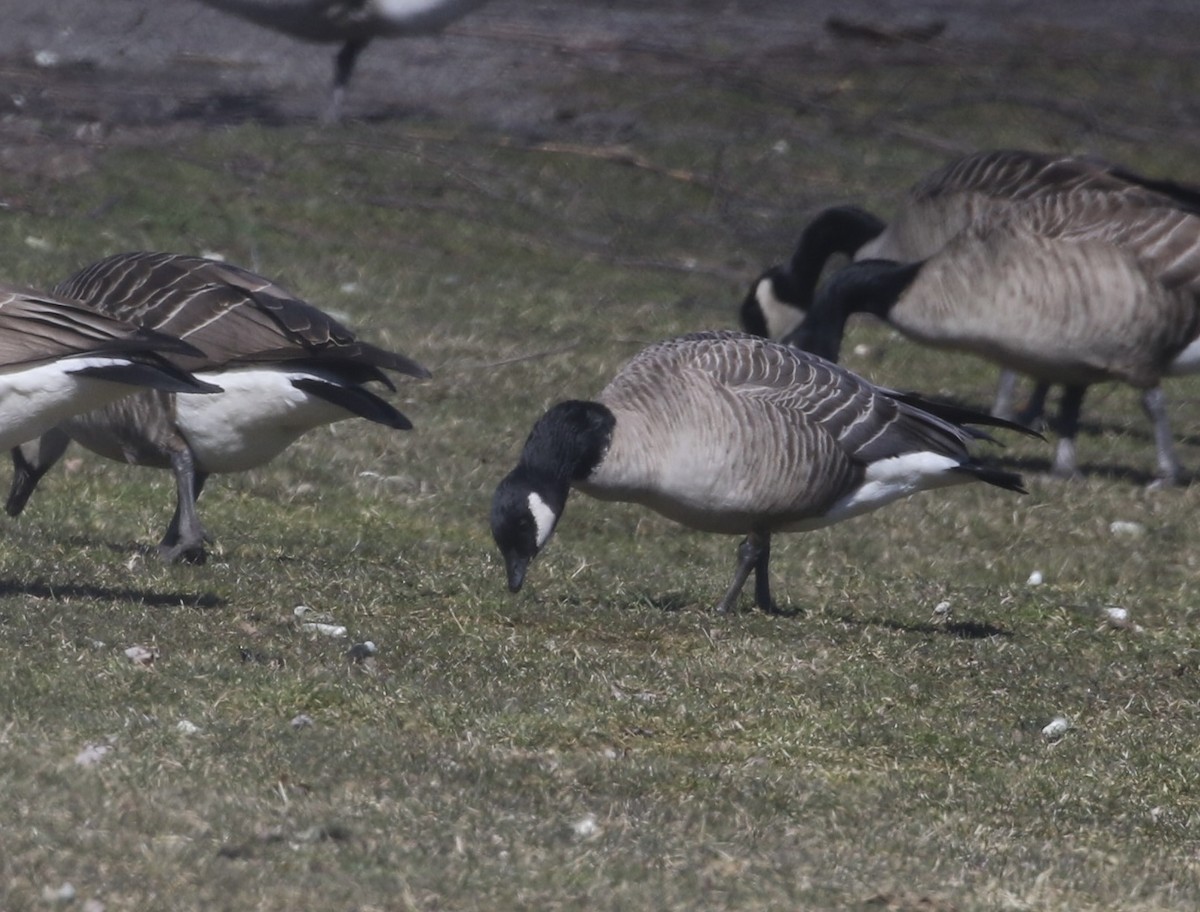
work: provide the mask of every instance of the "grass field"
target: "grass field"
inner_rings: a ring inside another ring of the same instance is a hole
[[[171,516],[170,478],[81,455],[47,478],[22,518],[5,522],[0,597],[0,907],[119,909],[598,909],[1179,910],[1200,908],[1200,571],[1196,543],[1200,487],[1147,492],[1154,466],[1149,430],[1132,389],[1094,388],[1079,451],[1086,477],[1068,484],[1048,480],[1049,445],[1013,438],[997,458],[1027,474],[1029,496],[971,487],[930,494],[826,531],[779,539],[772,567],[784,617],[711,614],[732,570],[735,541],[688,532],[640,509],[575,499],[520,596],[510,596],[485,523],[490,495],[540,411],[559,398],[591,396],[642,343],[685,331],[732,326],[740,297],[760,267],[786,256],[804,220],[822,203],[855,200],[886,214],[905,185],[956,150],[1015,145],[1099,153],[1152,173],[1198,182],[1195,55],[1150,55],[1125,43],[1085,56],[1053,37],[981,63],[968,49],[830,52],[753,60],[715,41],[705,65],[631,49],[623,67],[581,65],[563,91],[576,113],[538,139],[436,118],[349,125],[160,130],[82,142],[43,123],[40,139],[85,146],[87,167],[52,177],[35,169],[7,173],[0,189],[4,279],[47,287],[84,263],[123,249],[216,252],[268,275],[434,371],[433,382],[403,384],[396,400],[417,426],[403,435],[352,421],[309,435],[265,470],[211,480],[200,510],[217,541],[206,567],[165,567],[146,554]],[[845,363],[882,383],[987,404],[996,371],[969,359],[933,354],[866,323],[853,326]],[[1183,378],[1167,386],[1182,461],[1200,469],[1200,382]],[[293,609],[302,605],[349,630],[342,640],[305,631]],[[369,639],[379,653],[360,663],[346,651]],[[1117,605],[1141,630],[1104,623]],[[132,645],[155,651],[148,667],[125,657]],[[1059,715],[1071,725],[1057,740],[1041,733]],[[625,125],[600,137],[581,123]]]

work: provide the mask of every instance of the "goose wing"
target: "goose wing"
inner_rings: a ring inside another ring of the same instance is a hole
[[[239,267],[208,259],[177,254],[144,252],[113,255],[82,270],[56,287],[57,293],[88,303],[112,315],[184,338],[205,353],[205,362],[187,365],[195,369],[238,363],[272,361],[311,361],[352,374],[355,381],[378,379],[391,385],[379,369],[383,368],[425,378],[429,372],[406,357],[360,341],[354,333],[323,311],[294,296],[280,285]]]
[[[192,346],[168,335],[134,325],[97,311],[82,304],[29,290],[8,286],[0,286],[0,366],[13,366],[84,354],[134,354],[151,352],[178,355],[197,354]]]

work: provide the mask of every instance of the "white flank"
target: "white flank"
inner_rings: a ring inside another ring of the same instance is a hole
[[[919,491],[967,481],[970,476],[952,471],[960,465],[959,461],[949,456],[929,451],[920,451],[880,460],[868,466],[863,483],[854,491],[837,502],[823,518],[829,522],[834,522],[874,510],[900,498]]]
[[[778,340],[802,324],[805,317],[804,312],[779,300],[774,292],[771,280],[766,278],[759,280],[755,289],[755,298],[761,310],[769,338]]]
[[[86,356],[63,359],[25,368],[0,372],[0,448],[8,449],[36,438],[68,417],[106,405],[136,391],[137,387],[80,375],[75,372],[83,368],[129,364],[125,358]]]
[[[375,0],[375,7],[382,18],[406,30],[415,32],[440,29],[457,19],[473,8],[482,4],[483,0]]]
[[[537,547],[540,551],[553,531],[558,517],[537,493],[531,491],[528,496],[528,507],[535,521],[537,529]]]
[[[1185,349],[1176,356],[1168,366],[1167,371],[1168,375],[1174,375],[1194,373],[1200,370],[1200,336],[1191,342]]]
[[[198,375],[222,387],[225,392],[214,394],[179,394],[176,398],[177,422],[204,472],[213,473],[245,471],[268,462],[308,430],[353,416],[351,412],[296,388],[291,380],[306,377],[330,380],[312,372],[301,372],[285,368],[253,367],[203,373]]]

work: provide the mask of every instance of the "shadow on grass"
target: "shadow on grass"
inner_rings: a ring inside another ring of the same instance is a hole
[[[1089,463],[1081,463],[1078,468],[1080,478],[1099,478],[1140,487],[1147,487],[1157,480],[1156,474],[1124,465]],[[1020,457],[1001,457],[987,461],[1026,475],[1039,477],[1061,484],[1071,484],[1071,479],[1061,479],[1051,475],[1051,459]],[[1194,476],[1185,470],[1179,486],[1188,486],[1193,480]]]
[[[156,592],[144,590],[73,584],[55,585],[34,581],[0,579],[0,597],[12,595],[23,595],[48,599],[85,598],[101,601],[122,602],[146,605],[153,607],[185,607],[205,609],[220,608],[226,600],[212,593]]]
[[[838,619],[847,626],[862,627],[879,627],[900,632],[947,636],[958,639],[974,640],[994,638],[1011,638],[1013,633],[992,624],[968,621],[940,623],[925,622],[913,624],[900,622],[892,619],[870,618],[858,618],[843,614]]]

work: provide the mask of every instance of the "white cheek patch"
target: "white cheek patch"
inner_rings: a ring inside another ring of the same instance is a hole
[[[531,514],[534,518],[537,529],[537,539],[536,543],[539,550],[543,547],[553,531],[557,518],[554,512],[535,491],[528,494],[528,506]]]
[[[774,293],[772,281],[768,278],[762,278],[755,289],[755,297],[759,305],[767,330],[769,338],[778,340],[803,323],[805,316],[804,312],[779,300]]]

